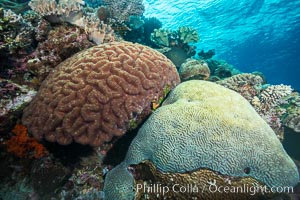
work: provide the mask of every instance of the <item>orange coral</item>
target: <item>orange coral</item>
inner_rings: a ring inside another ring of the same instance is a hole
[[[41,144],[35,139],[28,136],[27,132],[27,128],[23,125],[17,124],[13,130],[12,131],[15,135],[10,138],[7,142],[7,151],[14,154],[19,157],[22,158],[39,158],[44,156],[48,154],[48,153],[44,146]]]

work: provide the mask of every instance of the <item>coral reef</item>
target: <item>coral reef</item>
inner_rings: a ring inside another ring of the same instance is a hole
[[[269,111],[271,108],[277,106],[283,98],[291,94],[292,93],[292,89],[291,86],[289,86],[281,84],[282,85],[272,85],[263,90],[260,94],[261,108],[265,112]]]
[[[162,23],[159,21],[160,20],[154,17],[150,17],[152,18],[145,18],[144,20],[143,31],[144,41],[143,39],[144,43],[144,44],[149,45],[151,45],[151,32],[152,34],[155,29],[160,29],[162,27]]]
[[[1,30],[0,28],[1,34],[1,41],[0,50],[5,50],[11,52],[11,51],[15,51],[19,48],[23,48],[31,45],[32,41],[33,30],[32,25],[26,22],[21,15],[16,15],[13,11],[9,10],[2,10],[0,11],[1,19],[0,23]]]
[[[292,92],[290,86],[278,85],[268,86],[270,85],[263,85],[264,81],[261,76],[254,74],[243,73],[215,82],[239,93],[251,103],[251,104],[260,115],[269,125],[274,131],[279,139],[283,140],[284,136],[284,132],[281,117],[286,113],[285,109],[280,107],[280,105],[286,103],[282,100]]]
[[[200,59],[205,59],[203,60],[211,59],[215,54],[215,49],[211,49],[211,50],[206,51],[208,52],[204,52],[204,50],[202,50],[199,52],[197,54]]]
[[[42,16],[55,16],[64,18],[71,17],[75,17],[73,16],[69,16],[71,15],[79,13],[83,10],[84,1],[80,0],[70,1],[72,0],[62,0],[58,1],[58,3],[54,0],[48,0],[44,1],[40,0],[31,0],[28,5],[29,5],[31,9],[38,13]]]
[[[41,199],[51,199],[52,196],[54,196],[57,189],[65,184],[70,176],[71,176],[71,170],[69,166],[64,165],[60,162],[48,156],[44,158],[37,160],[34,161],[30,170],[30,184],[33,188],[40,200]]]
[[[300,132],[300,109],[296,110],[299,112],[292,114],[291,114],[286,117],[283,122],[285,126],[290,128],[296,132]]]
[[[253,100],[254,103],[254,97],[259,95],[263,82],[262,78],[259,76],[252,74],[246,73],[242,73],[244,74],[238,74],[228,78],[215,82],[225,87],[235,91],[242,95],[245,98],[250,102]]]
[[[23,109],[25,108],[35,95],[36,91],[33,90],[28,88],[29,87],[19,85],[8,80],[2,79],[0,77],[0,132],[4,133],[11,130],[15,124],[22,114]]]
[[[125,32],[122,36],[126,41],[135,42],[149,46],[152,46],[153,44],[150,38],[151,34],[154,30],[154,29],[158,29],[161,28],[162,24],[158,19],[153,17],[151,18],[133,16],[129,19],[135,19],[130,21],[126,25],[131,28],[131,29]]]
[[[206,61],[209,67],[211,74],[212,79],[210,80],[212,81],[226,78],[239,74],[240,72],[239,70],[235,68],[231,65],[227,63],[227,62],[223,60],[208,59],[204,61]]]
[[[185,27],[186,26],[182,27],[179,27],[178,31],[179,39],[183,44],[194,43],[199,41],[199,39],[198,32],[194,29],[190,27]]]
[[[3,10],[1,7],[0,12],[0,61],[1,59],[0,66],[1,72],[0,76],[4,78],[9,78],[17,74],[23,74],[26,72],[26,68],[23,64],[23,58],[27,55],[33,50],[34,38],[33,36],[34,32],[34,28],[31,23],[26,21],[21,15],[16,14],[10,10]]]
[[[28,5],[27,1],[11,0],[1,0],[0,3],[0,7],[5,9],[9,9],[13,11],[15,13],[19,14],[23,13],[28,10],[30,9]]]
[[[160,47],[175,47],[173,46],[182,47],[190,43],[198,42],[199,38],[198,34],[196,30],[190,27],[180,27],[175,31],[167,29],[159,28],[161,29],[154,29],[154,31],[151,35],[151,39],[154,44]]]
[[[101,6],[102,2],[98,0],[85,0],[85,3],[90,7],[95,8],[99,8],[97,7]]]
[[[273,131],[242,96],[231,90],[211,82],[196,80],[192,80],[180,84],[172,91],[161,107],[156,110],[143,125],[129,147],[125,160],[106,175],[104,190],[107,199],[127,199],[132,198],[136,195],[133,189],[134,177],[130,170],[130,166],[149,159],[160,172],[177,173],[191,172],[201,168],[208,169],[230,177],[250,177],[262,183],[268,187],[279,186],[295,186],[299,180],[298,170],[295,164],[285,151]]]
[[[53,23],[62,22],[67,22],[80,28],[84,29],[89,36],[89,39],[97,44],[101,44],[105,42],[110,42],[115,40],[114,32],[110,25],[105,24],[103,21],[99,20],[98,16],[97,11],[92,10],[92,13],[88,12],[83,9],[84,1],[80,0],[75,1],[67,0],[60,0],[58,3],[54,0],[47,0],[46,2],[41,0],[31,0],[29,4],[31,8],[49,21]]]
[[[41,86],[38,93],[29,106],[25,109],[22,120],[23,124],[27,126],[32,134],[40,140],[44,138],[49,141],[55,141],[61,144],[70,144],[73,140],[78,143],[98,146],[106,142],[111,140],[113,136],[121,136],[129,129],[133,120],[137,125],[151,113],[151,102],[155,101],[158,102],[164,95],[165,88],[172,88],[179,83],[179,77],[175,67],[165,56],[154,50],[148,47],[127,42],[113,42],[93,47],[77,54],[66,60],[56,67],[55,71],[48,76]]]
[[[207,64],[204,60],[188,59],[180,66],[179,70],[179,74],[182,81],[190,80],[195,79],[202,80],[206,80],[208,79],[210,75],[210,71]]]
[[[84,199],[88,200],[99,199],[104,199],[104,194],[102,190],[103,186],[103,178],[105,170],[98,156],[94,154],[90,156],[84,157],[80,163],[80,167],[75,169],[72,174],[68,179],[59,195],[59,199],[78,199],[76,200]]]
[[[251,186],[255,186],[262,189],[265,185],[250,177],[237,178],[223,175],[208,169],[199,169],[192,172],[178,173],[163,173],[156,168],[153,163],[148,160],[137,165],[130,166],[131,170],[133,170],[133,175],[135,179],[135,186],[137,193],[135,199],[149,199],[153,200],[164,199],[174,199],[179,200],[194,199],[217,200],[231,199],[232,200],[260,200],[277,196],[278,198],[279,194],[263,194],[259,192],[247,191],[242,192],[239,188],[244,185]],[[216,187],[224,186],[231,190],[230,192],[213,192],[216,188]],[[157,187],[155,192],[148,189],[151,188],[152,190],[154,183]],[[208,192],[210,188],[211,192]]]
[[[95,45],[89,41],[87,36],[82,29],[72,26],[65,25],[61,25],[53,28],[47,35],[46,40],[39,43],[35,51],[30,55],[27,58],[26,68],[34,75],[40,84],[54,67],[66,59],[70,57],[76,53],[80,51],[89,48]],[[45,29],[47,30],[47,24],[40,26],[46,26],[45,28],[41,28],[41,30]],[[42,35],[39,36],[42,38]]]
[[[171,48],[167,51],[163,53],[174,63],[177,68],[179,68],[184,61],[188,58],[195,55],[196,51],[194,46],[189,45],[189,43],[197,42],[199,39],[198,32],[197,34],[196,30],[190,27],[179,27],[177,31],[166,29],[161,28],[159,29],[154,29],[154,33],[151,33],[150,40],[152,41],[152,45],[151,46],[155,47],[164,48],[166,47]]]
[[[134,29],[138,29],[142,27],[144,24],[144,22],[140,16],[130,16],[129,19],[128,23],[130,28]]]
[[[113,20],[116,20],[116,22],[121,24],[125,22],[129,21],[130,16],[140,16],[142,15],[144,11],[144,7],[143,2],[142,0],[102,0],[103,5],[106,6],[110,14],[110,18]]]
[[[30,138],[27,134],[27,128],[22,125],[17,124],[13,130],[12,131],[15,135],[10,138],[7,142],[7,151],[21,158],[40,158],[47,155],[48,153],[44,146],[42,144],[38,143],[36,139],[32,138]]]

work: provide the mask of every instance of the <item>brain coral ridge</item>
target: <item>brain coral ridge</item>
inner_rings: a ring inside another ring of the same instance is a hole
[[[133,180],[126,168],[126,166],[139,163],[146,160],[150,160],[161,172],[182,173],[202,168],[210,169],[225,175],[236,177],[251,177],[261,182],[269,187],[278,186],[295,186],[299,180],[299,176],[297,168],[292,159],[288,156],[280,142],[273,131],[242,96],[235,92],[217,84],[205,81],[194,80],[182,83],[173,90],[163,104],[163,106],[157,109],[148,119],[141,128],[131,144],[128,151],[125,159],[121,165],[109,172],[105,181],[104,190],[109,200],[112,192],[127,194],[132,197],[135,193],[129,189]],[[120,188],[126,188],[129,190],[123,190],[115,191],[112,186]],[[121,181],[114,181],[119,178],[126,177],[126,179]],[[122,183],[119,185],[114,185],[114,183]]]
[[[151,113],[151,102],[160,100],[165,94],[165,88],[172,88],[179,83],[179,77],[175,67],[170,60],[160,53],[148,47],[142,45],[125,42],[113,42],[93,47],[81,52],[66,60],[56,67],[55,71],[49,75],[40,88],[36,96],[31,103],[24,111],[22,122],[36,138],[43,139],[65,145],[74,141],[81,144],[88,144],[94,146],[98,146],[102,144],[106,141],[110,141],[113,136],[122,136],[129,128],[133,121],[136,125]]]

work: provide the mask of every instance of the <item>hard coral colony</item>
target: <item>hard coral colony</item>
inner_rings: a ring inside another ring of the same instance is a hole
[[[194,27],[181,26],[177,30],[165,29],[157,18],[144,18],[145,7],[142,0],[38,0],[24,1],[6,0],[0,2],[0,54],[0,130],[8,133],[0,136],[0,149],[4,143],[7,152],[16,156],[18,161],[29,161],[34,163],[25,179],[30,177],[33,190],[22,199],[95,199],[116,200],[168,199],[245,200],[281,198],[277,193],[267,194],[260,192],[254,195],[248,192],[241,194],[212,193],[208,191],[189,193],[175,192],[178,188],[165,194],[159,191],[154,193],[147,189],[156,184],[172,188],[176,185],[193,185],[200,188],[207,184],[223,186],[241,187],[245,185],[270,188],[283,186],[294,187],[299,181],[299,169],[280,143],[284,138],[284,127],[300,133],[300,95],[287,85],[268,85],[261,73],[242,73],[225,61],[214,59],[215,51],[199,52],[197,58],[195,46],[190,45],[199,41],[199,35]],[[92,155],[81,155],[78,150],[86,153],[84,148],[92,149]],[[111,153],[119,148],[124,152],[124,157]],[[59,174],[60,180],[55,182],[49,177]],[[4,196],[0,181],[0,200]],[[71,149],[71,154],[59,149]],[[48,187],[45,195],[43,182]],[[64,156],[57,156],[57,151]]]

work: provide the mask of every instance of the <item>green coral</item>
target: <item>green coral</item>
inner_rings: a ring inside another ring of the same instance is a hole
[[[194,42],[198,42],[199,38],[198,34],[196,30],[190,27],[179,27],[179,29],[177,30],[171,30],[162,28],[158,29],[154,29],[154,32],[152,33],[150,38],[153,43],[158,46],[163,47],[172,47],[176,46],[181,47],[189,43]]]
[[[180,27],[178,31],[179,33],[180,40],[184,43],[198,42],[199,40],[199,38],[198,34],[196,30],[190,27]]]
[[[181,173],[203,168],[211,169],[225,175],[236,177],[251,177],[271,187],[276,186],[295,186],[299,180],[297,167],[285,151],[273,131],[242,96],[231,90],[211,82],[194,80],[182,83],[175,88],[160,108],[156,110],[144,124],[131,144],[125,159],[123,163],[108,173],[104,187],[106,199],[115,199],[120,195],[126,195],[132,197],[133,192],[130,188],[134,177],[127,171],[128,166],[150,159],[161,172],[177,172]]]

